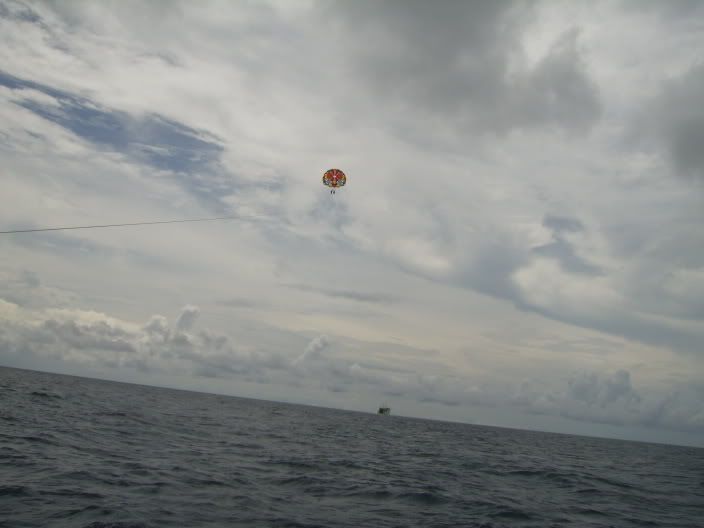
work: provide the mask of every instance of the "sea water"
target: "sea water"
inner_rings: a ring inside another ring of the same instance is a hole
[[[505,429],[335,410],[166,389],[5,368],[0,368],[0,528],[45,527],[111,528],[260,526],[265,527],[678,527],[704,527],[704,449],[700,449]]]

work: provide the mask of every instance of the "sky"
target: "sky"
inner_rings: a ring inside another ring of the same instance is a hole
[[[0,230],[230,216],[226,221],[0,235],[0,365],[370,412],[387,402],[393,414],[510,427],[704,446],[704,93],[704,3],[695,1],[470,1],[362,0],[41,2],[0,0]],[[333,196],[321,183],[322,172],[334,166],[346,171],[348,184]]]

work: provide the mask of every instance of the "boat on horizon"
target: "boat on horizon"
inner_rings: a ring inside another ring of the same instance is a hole
[[[390,407],[386,405],[382,405],[384,406],[379,407],[378,412],[379,415],[389,415],[390,413]]]

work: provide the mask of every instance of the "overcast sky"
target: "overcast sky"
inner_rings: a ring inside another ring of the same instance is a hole
[[[0,230],[243,214],[243,220],[0,236],[0,364],[4,365],[374,412],[385,401],[395,414],[594,435],[704,445],[704,59],[704,3],[696,1],[385,1],[32,2],[0,0]],[[322,172],[333,166],[346,171],[349,184],[333,197],[321,183]]]

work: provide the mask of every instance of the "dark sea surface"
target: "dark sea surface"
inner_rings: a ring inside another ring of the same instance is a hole
[[[704,527],[704,449],[690,448],[533,432],[324,409],[117,383],[0,367],[0,528],[43,527],[109,528],[258,526],[269,527]]]

